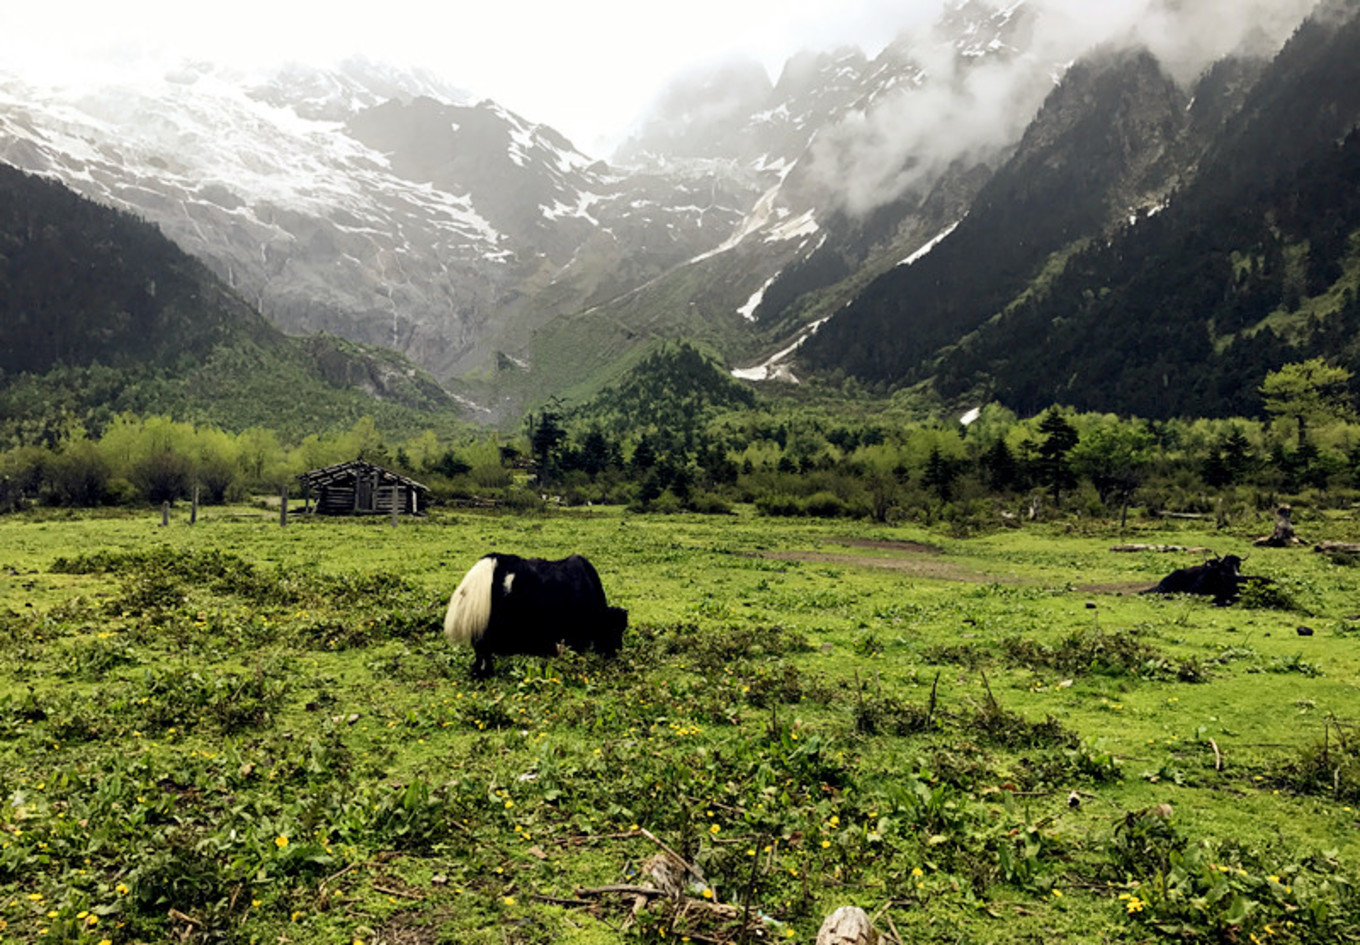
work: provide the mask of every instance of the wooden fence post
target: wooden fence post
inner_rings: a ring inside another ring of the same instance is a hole
[[[288,522],[288,486],[286,480],[280,485],[280,527],[287,526]]]
[[[195,485],[193,490],[190,520],[190,525],[196,524],[199,505],[200,489],[198,485]]]
[[[169,523],[169,511],[170,505],[169,501],[163,501],[161,509],[162,515],[161,527],[167,527]]]
[[[401,504],[404,499],[403,488],[400,484],[393,485],[391,516],[391,527],[397,527],[399,523],[399,516],[401,508]]]

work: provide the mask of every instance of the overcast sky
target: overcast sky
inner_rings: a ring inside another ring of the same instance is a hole
[[[667,78],[699,62],[743,51],[763,61],[775,76],[784,59],[797,50],[854,43],[872,54],[906,26],[934,17],[944,0],[686,0],[682,4],[633,0],[381,0],[362,5],[334,0],[238,0],[227,3],[199,3],[183,0],[0,0],[0,67],[33,74],[36,82],[79,73],[104,57],[144,61],[146,51],[254,65],[290,60],[325,63],[356,54],[396,63],[431,67],[447,80],[566,133],[582,148],[598,155],[651,100]]]
[[[605,157],[668,79],[708,61],[743,53],[760,60],[775,79],[786,58],[798,51],[854,44],[872,56],[905,29],[936,21],[944,0],[543,0],[375,0],[363,6],[344,0],[233,0],[205,3],[177,0],[0,0],[0,69],[28,75],[35,84],[88,81],[93,67],[110,61],[157,76],[185,57],[256,68],[294,61],[327,64],[356,54],[392,64],[430,68],[447,81],[559,130],[590,155]],[[1043,38],[1030,52],[1063,63],[1104,41],[1146,43],[1183,82],[1208,63],[1258,35],[1268,51],[1280,42],[1316,0],[1024,0],[1040,10]],[[1019,0],[992,0],[998,6]]]

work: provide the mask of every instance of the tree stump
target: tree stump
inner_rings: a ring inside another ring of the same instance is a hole
[[[1281,504],[1276,510],[1275,526],[1271,535],[1255,540],[1254,545],[1260,547],[1290,547],[1301,542],[1295,534],[1291,519],[1293,509],[1287,504]]]
[[[868,915],[860,907],[840,907],[830,914],[824,921],[817,935],[816,945],[877,945],[879,937]]]

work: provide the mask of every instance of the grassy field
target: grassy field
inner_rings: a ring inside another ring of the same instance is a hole
[[[1360,941],[1360,731],[1360,569],[1302,549],[1252,551],[1247,535],[1147,524],[1116,531],[1042,524],[962,540],[910,528],[755,517],[637,516],[606,508],[525,516],[440,512],[393,529],[385,519],[277,522],[277,513],[240,505],[160,527],[159,514],[29,513],[0,518],[0,941],[448,942],[812,941],[823,917],[838,905],[863,905],[881,932],[904,941]],[[621,658],[502,659],[491,681],[469,679],[470,652],[451,649],[438,633],[445,600],[465,569],[491,549],[547,557],[584,552],[632,623]],[[1203,553],[1111,553],[1124,540],[1251,553],[1246,569],[1276,582],[1232,608],[1135,594]],[[666,857],[682,860],[678,897],[645,895]],[[1341,516],[1308,537],[1356,539],[1360,524]]]

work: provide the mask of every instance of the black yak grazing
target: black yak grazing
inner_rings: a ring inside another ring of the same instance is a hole
[[[476,561],[451,596],[444,624],[444,634],[452,643],[474,647],[473,676],[484,677],[491,673],[494,654],[556,655],[561,644],[580,652],[592,650],[611,656],[619,651],[627,624],[627,610],[609,606],[599,576],[589,561],[578,554],[554,561],[493,552]]]
[[[1227,555],[1220,558],[1210,559],[1203,564],[1176,570],[1162,579],[1159,584],[1142,593],[1172,594],[1183,593],[1212,596],[1216,605],[1225,606],[1238,599],[1242,583],[1251,579],[1241,574],[1242,559],[1234,555]]]

